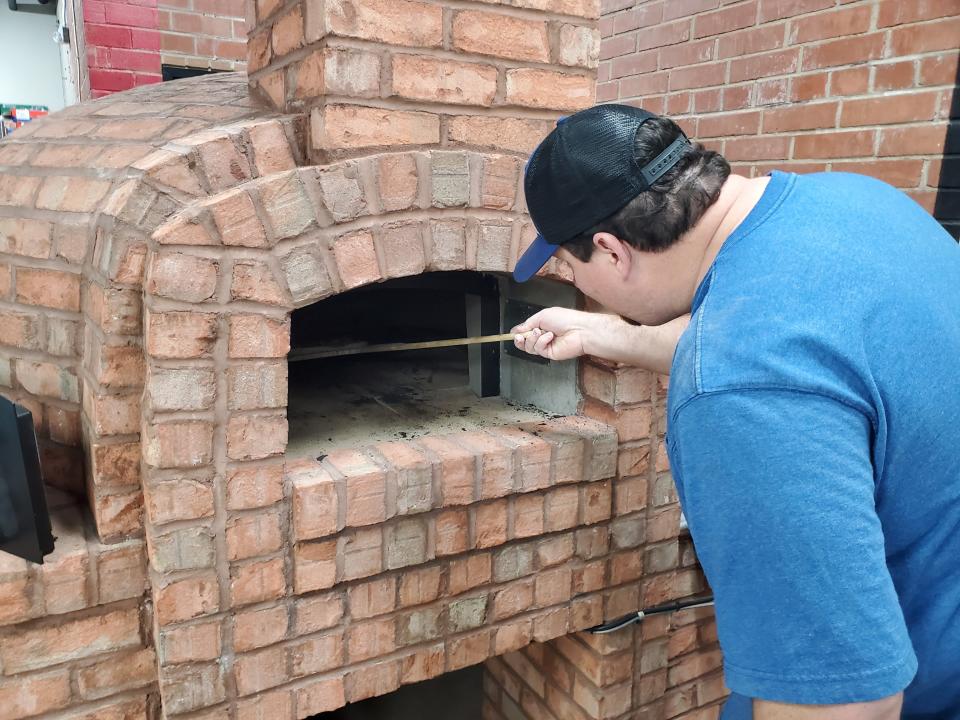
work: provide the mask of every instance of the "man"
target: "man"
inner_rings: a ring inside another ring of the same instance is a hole
[[[629,106],[605,105],[563,119],[532,155],[525,174],[526,205],[541,235],[520,258],[514,276],[526,281],[553,255],[570,264],[576,286],[615,315],[548,308],[514,329],[519,348],[559,360],[589,354],[670,373],[667,438],[671,467],[701,563],[713,589],[726,682],[734,693],[722,717],[782,718],[848,720],[960,718],[960,249],[935,220],[899,191],[871,178],[838,172],[801,176],[778,172],[754,180],[734,175],[721,155],[689,142],[672,121]]]

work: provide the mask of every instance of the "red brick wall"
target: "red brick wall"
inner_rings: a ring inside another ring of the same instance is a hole
[[[243,70],[246,65],[245,0],[159,0],[159,26],[161,34],[161,55],[163,64],[224,70]]]
[[[157,0],[86,0],[83,4],[84,24],[91,96],[95,98],[114,92],[161,81],[160,34],[157,28]]]
[[[956,126],[950,130],[951,103],[957,79],[958,47],[960,43],[960,5],[954,0],[743,0],[680,0],[662,1],[603,0],[598,101],[627,101],[676,118],[691,135],[724,153],[738,172],[755,176],[775,167],[796,171],[841,170],[871,174],[903,189],[940,219],[956,235],[960,229],[958,172],[942,173],[945,145],[956,154]]]

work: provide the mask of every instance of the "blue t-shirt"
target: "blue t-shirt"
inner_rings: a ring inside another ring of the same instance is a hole
[[[875,179],[846,173],[798,175],[774,172],[759,203],[725,242],[695,295],[690,326],[679,341],[670,378],[667,445],[679,494],[702,565],[713,588],[727,685],[738,695],[790,703],[825,704],[870,701],[905,690],[902,718],[960,719],[960,248],[935,220],[904,194]],[[750,704],[741,698],[729,704],[725,717]]]

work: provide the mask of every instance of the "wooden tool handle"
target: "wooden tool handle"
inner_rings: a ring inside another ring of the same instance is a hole
[[[508,341],[513,341],[514,333],[480,336],[431,341],[404,343],[393,343],[347,348],[334,349],[322,348],[303,348],[288,354],[288,361],[292,362],[304,360],[398,351],[438,348]]]

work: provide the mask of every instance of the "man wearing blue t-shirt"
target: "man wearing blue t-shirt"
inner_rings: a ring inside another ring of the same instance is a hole
[[[876,179],[845,173],[798,175],[779,172],[753,179],[732,175],[723,157],[687,140],[674,122],[633,107],[606,104],[564,118],[531,156],[525,176],[527,206],[540,235],[516,263],[515,279],[527,280],[555,255],[570,264],[578,288],[616,315],[550,308],[515,328],[517,346],[555,360],[587,354],[670,373],[667,438],[671,468],[702,566],[714,592],[726,682],[733,692],[723,718],[793,719],[870,720],[893,718],[940,720],[960,718],[960,248],[936,221],[905,195]]]

